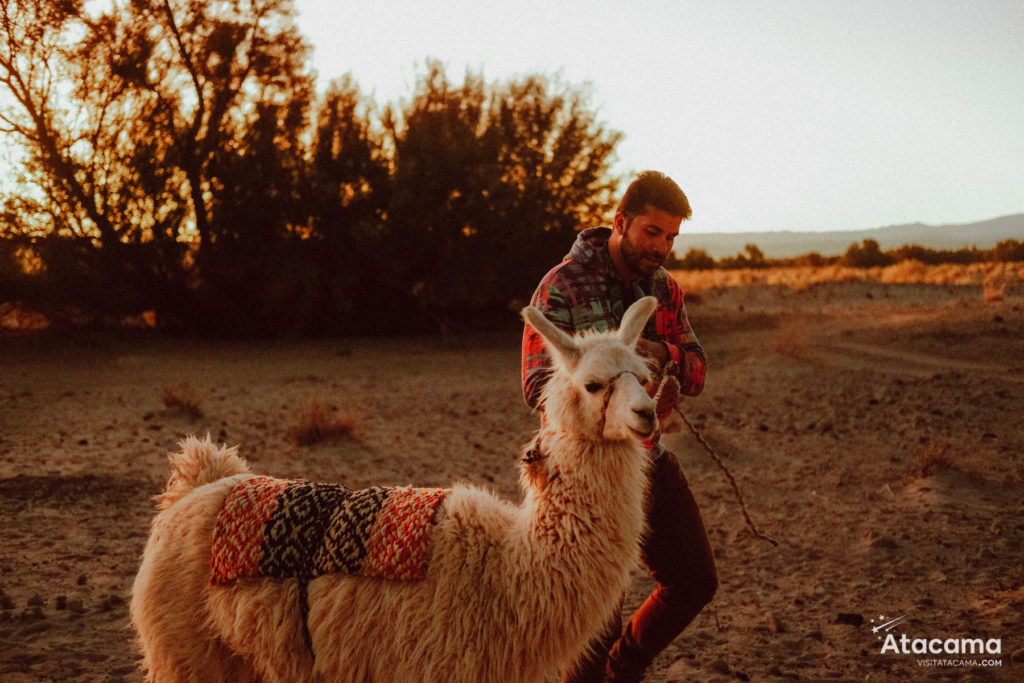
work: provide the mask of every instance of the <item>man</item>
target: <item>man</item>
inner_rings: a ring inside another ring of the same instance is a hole
[[[678,393],[695,396],[703,390],[707,359],[687,321],[681,288],[662,267],[683,221],[692,215],[688,200],[675,182],[660,172],[648,171],[640,174],[628,188],[616,211],[612,228],[592,228],[580,232],[567,258],[544,276],[531,301],[555,324],[569,333],[617,328],[626,309],[638,298],[654,294],[659,304],[636,348],[656,362],[666,379],[658,412],[663,421],[679,399]],[[564,683],[640,681],[651,662],[693,619],[711,599],[717,587],[714,560],[701,516],[675,455],[662,447],[656,435],[649,444],[653,459],[646,513],[648,530],[642,545],[642,557],[658,585],[623,629],[620,609],[591,653],[574,671],[565,672]],[[550,361],[542,339],[527,325],[523,335],[522,376],[524,396],[529,406],[544,411],[538,403],[542,387],[550,374]],[[652,393],[661,381],[650,383]]]

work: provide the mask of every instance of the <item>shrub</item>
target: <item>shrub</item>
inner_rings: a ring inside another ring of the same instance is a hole
[[[162,404],[169,410],[187,415],[193,419],[200,419],[203,415],[200,400],[188,383],[183,383],[176,386],[162,388],[160,395]]]
[[[353,436],[360,419],[357,414],[350,412],[340,412],[328,406],[318,397],[313,397],[297,414],[295,423],[288,430],[288,440],[296,446],[307,446],[322,442],[330,439]]]

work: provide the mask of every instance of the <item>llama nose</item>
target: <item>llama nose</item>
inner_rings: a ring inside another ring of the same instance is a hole
[[[654,414],[652,410],[648,409],[634,409],[634,413],[646,421],[651,422],[654,420]]]

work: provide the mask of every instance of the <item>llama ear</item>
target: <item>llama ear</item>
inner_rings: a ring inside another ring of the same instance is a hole
[[[640,337],[647,322],[657,305],[657,299],[652,296],[647,296],[633,303],[624,314],[618,333],[621,340],[628,346],[634,347]]]
[[[576,365],[580,355],[578,348],[572,337],[556,326],[539,310],[531,305],[521,311],[523,318],[545,341],[550,351],[560,357],[563,363],[571,369]]]

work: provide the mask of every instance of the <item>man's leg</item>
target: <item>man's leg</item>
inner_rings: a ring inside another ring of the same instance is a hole
[[[614,682],[639,681],[654,658],[678,636],[712,598],[717,588],[717,578],[713,556],[698,506],[691,492],[675,455],[667,451],[653,463],[647,509],[648,532],[642,547],[643,559],[658,585],[633,616],[609,653],[607,675]]]

